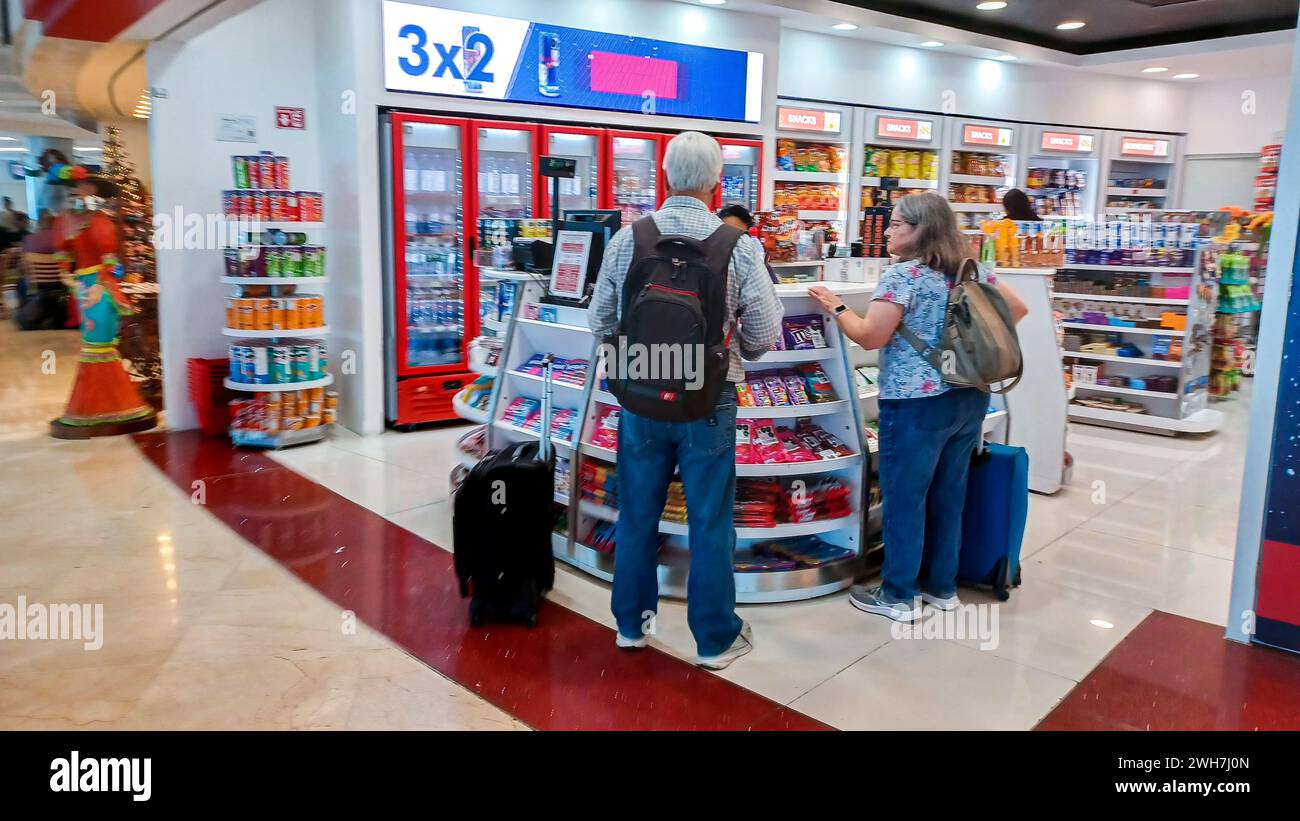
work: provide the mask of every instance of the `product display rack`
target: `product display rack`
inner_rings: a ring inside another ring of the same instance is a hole
[[[595,523],[615,521],[618,510],[581,498],[581,469],[587,461],[606,466],[616,463],[616,451],[591,442],[601,405],[618,405],[611,393],[600,390],[595,359],[597,346],[583,309],[541,305],[540,309],[555,308],[554,322],[519,318],[510,324],[488,415],[488,446],[495,449],[511,441],[534,439],[539,435],[501,418],[512,400],[523,397],[540,401],[543,385],[539,377],[516,370],[534,354],[547,352],[566,359],[583,359],[591,363],[582,387],[554,382],[553,409],[573,408],[577,411],[571,437],[552,437],[558,459],[568,459],[567,483],[556,487],[567,528],[554,536],[554,553],[562,561],[604,580],[612,579],[613,555],[594,549],[583,541]],[[766,465],[737,465],[737,478],[837,477],[849,485],[854,513],[846,517],[765,528],[737,528],[738,547],[813,533],[826,542],[853,550],[856,556],[816,567],[782,571],[736,572],[737,600],[745,604],[809,599],[845,588],[861,573],[864,534],[861,424],[843,337],[837,333],[827,333],[828,348],[812,351],[774,351],[756,362],[745,362],[747,372],[786,368],[805,362],[821,362],[840,400],[796,409],[738,409],[738,418],[772,418],[779,426],[789,425],[797,417],[808,417],[856,451],[852,456],[805,463]],[[660,594],[670,597],[684,597],[689,557],[686,549],[687,523],[663,521],[660,530],[668,542],[660,554]],[[782,295],[787,315],[823,313],[802,288],[797,295]],[[868,293],[869,285],[828,282],[828,286],[844,294]],[[523,310],[531,312],[535,294],[525,298]]]
[[[1132,320],[1157,313],[1175,323],[1184,315],[1183,327],[1132,327],[1063,320],[1067,336],[1088,332],[1105,335],[1106,340],[1145,355],[1130,357],[1096,351],[1077,351],[1082,338],[1062,351],[1066,363],[1073,363],[1075,399],[1069,405],[1070,420],[1168,435],[1211,432],[1222,425],[1223,414],[1207,407],[1215,300],[1212,288],[1201,272],[1202,252],[1197,250],[1191,268],[1132,265],[1062,265],[1053,298],[1058,310],[1081,309],[1089,302],[1106,307],[1108,314]],[[1104,274],[1139,277],[1153,288],[1179,289],[1179,297],[1127,296],[1123,294],[1102,294],[1103,299],[1059,287],[1062,280],[1076,279],[1108,282]],[[1150,353],[1155,347],[1176,345],[1180,353],[1177,361],[1158,359]],[[1094,380],[1098,368],[1129,381],[1128,385],[1096,384]],[[1125,403],[1112,408],[1084,405],[1079,401],[1094,397],[1111,397]],[[1173,390],[1151,388],[1146,381],[1169,381]]]
[[[278,219],[242,215],[232,209],[231,196],[281,197],[287,202],[306,193],[321,210],[309,217],[323,217],[323,203],[318,193],[294,191],[279,185],[254,185],[258,180],[239,167],[241,158],[232,158],[236,188],[225,193],[224,211],[228,219],[237,219],[239,244],[233,249],[236,258],[243,258],[242,252],[250,249],[283,251],[290,248],[307,246],[321,248],[319,234],[325,227],[324,219],[295,219],[287,212]],[[261,421],[262,428],[238,427],[233,420],[229,433],[232,443],[237,446],[277,449],[320,441],[328,435],[332,427],[333,410],[323,398],[323,389],[333,384],[333,375],[326,371],[319,378],[281,382],[252,382],[225,377],[223,384],[228,389],[261,397],[268,394],[295,394],[300,391],[322,391],[322,401],[315,411],[320,421],[313,425],[286,429],[289,415],[278,410],[274,425],[267,418]],[[282,300],[308,295],[300,289],[326,285],[328,281],[322,264],[318,275],[221,276],[219,282],[234,287],[233,299],[267,301],[273,306]],[[238,314],[239,308],[227,312],[227,326],[222,328],[223,336],[266,343],[267,359],[272,359],[274,347],[298,339],[324,339],[331,329],[323,323],[325,310],[323,296],[317,296],[321,325],[298,328],[291,327],[269,328],[230,327],[230,319]],[[278,233],[285,240],[283,232],[304,233],[309,241],[304,243],[265,244],[261,239]],[[278,157],[284,167],[276,170],[288,184],[288,158]],[[285,309],[277,306],[273,309],[273,317],[278,318]],[[231,360],[238,365],[235,346],[232,342]],[[277,372],[273,362],[266,365],[272,376]],[[270,152],[262,152],[257,159],[270,158]]]

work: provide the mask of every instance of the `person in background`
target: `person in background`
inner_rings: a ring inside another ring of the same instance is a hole
[[[619,416],[617,484],[620,509],[616,529],[612,607],[617,624],[617,645],[621,648],[644,648],[658,605],[657,555],[659,547],[659,524],[674,471],[679,469],[685,490],[689,533],[688,623],[697,645],[698,665],[720,670],[752,650],[752,629],[735,613],[736,597],[734,573],[736,469],[735,462],[736,386],[727,383],[713,415],[683,423],[657,421],[623,410]],[[764,268],[761,247],[753,237],[740,236],[733,249],[728,271],[724,337],[732,339],[727,380],[733,384],[745,380],[741,358],[754,359],[771,349],[781,333],[782,305]],[[703,241],[723,224],[708,208],[720,183],[723,161],[721,148],[713,138],[697,132],[683,132],[669,141],[662,164],[670,192],[659,210],[648,216],[663,235],[682,235]],[[605,251],[589,313],[590,326],[598,340],[618,333],[625,281],[634,256],[633,226],[626,226],[614,237]]]
[[[19,240],[20,223],[18,219],[19,213],[13,207],[13,203],[11,197],[3,197],[3,207],[0,211],[0,239],[6,249]]]
[[[1014,221],[1041,221],[1040,217],[1036,212],[1028,196],[1023,190],[1014,188],[1006,193],[1002,200],[1006,219]]]
[[[28,253],[56,253],[54,231],[53,233],[54,217],[50,210],[42,209],[39,215],[36,231],[26,236],[22,241],[22,251]]]
[[[989,402],[988,395],[975,388],[953,388],[897,330],[902,322],[929,346],[938,344],[945,322],[949,291],[970,253],[947,201],[933,192],[904,196],[896,203],[886,235],[889,253],[901,261],[884,271],[865,318],[848,309],[839,297],[823,287],[810,287],[810,294],[834,315],[841,331],[867,349],[881,349],[880,436],[884,555],[881,586],[853,586],[849,598],[856,608],[906,623],[920,617],[922,600],[944,611],[959,607],[956,586],[964,500],[971,456],[978,444]],[[981,279],[997,286],[1017,323],[1028,311],[1022,299],[988,272],[981,269]]]
[[[755,225],[755,220],[747,208],[739,204],[731,204],[723,207],[717,212],[717,216],[725,223],[741,229],[748,234],[752,232]],[[779,278],[768,262],[766,250],[759,243],[762,249],[764,265],[773,283],[779,283]]]

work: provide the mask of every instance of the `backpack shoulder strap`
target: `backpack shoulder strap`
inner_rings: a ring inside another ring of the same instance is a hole
[[[661,233],[652,215],[647,215],[633,222],[632,229],[634,244],[634,257],[638,259],[653,255],[657,244],[661,237]]]
[[[979,267],[977,261],[972,258],[968,257],[964,259],[956,280],[958,284],[969,282],[979,282]]]
[[[723,223],[717,227],[712,234],[703,241],[705,261],[710,269],[721,274],[725,277],[728,273],[730,261],[736,245],[744,234],[740,229]]]

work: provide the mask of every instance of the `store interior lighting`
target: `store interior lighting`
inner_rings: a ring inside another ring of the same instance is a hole
[[[1057,25],[1057,30],[1066,31],[1071,31],[1081,29],[1087,25],[1085,21],[1065,21]]]
[[[1003,54],[995,57],[994,59],[1000,62],[1009,62],[1016,61],[1018,58],[1013,55],[1007,54]]]
[[[1153,74],[1154,73],[1162,73],[1168,71],[1168,67],[1157,66],[1153,66],[1142,69],[1143,73]]]
[[[981,2],[976,6],[977,10],[984,11],[994,11],[1003,9],[1007,7],[1008,3],[1001,0],[992,0],[989,2]]]
[[[1197,79],[1200,75],[1197,73],[1179,73],[1181,74],[1174,75],[1172,79],[1179,80]]]
[[[859,27],[855,24],[844,22],[837,23],[832,26],[833,29],[841,31],[853,31],[858,29]]]
[[[727,0],[700,0],[701,4],[708,5],[712,5],[716,6],[725,4]]]
[[[919,44],[924,48],[939,48],[945,45],[943,42],[935,40],[929,40]]]

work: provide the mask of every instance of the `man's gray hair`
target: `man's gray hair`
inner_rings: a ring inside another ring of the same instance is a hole
[[[700,132],[688,131],[680,134],[669,141],[665,154],[663,166],[670,190],[679,191],[708,192],[719,184],[723,167],[723,160],[721,148],[715,139]]]

